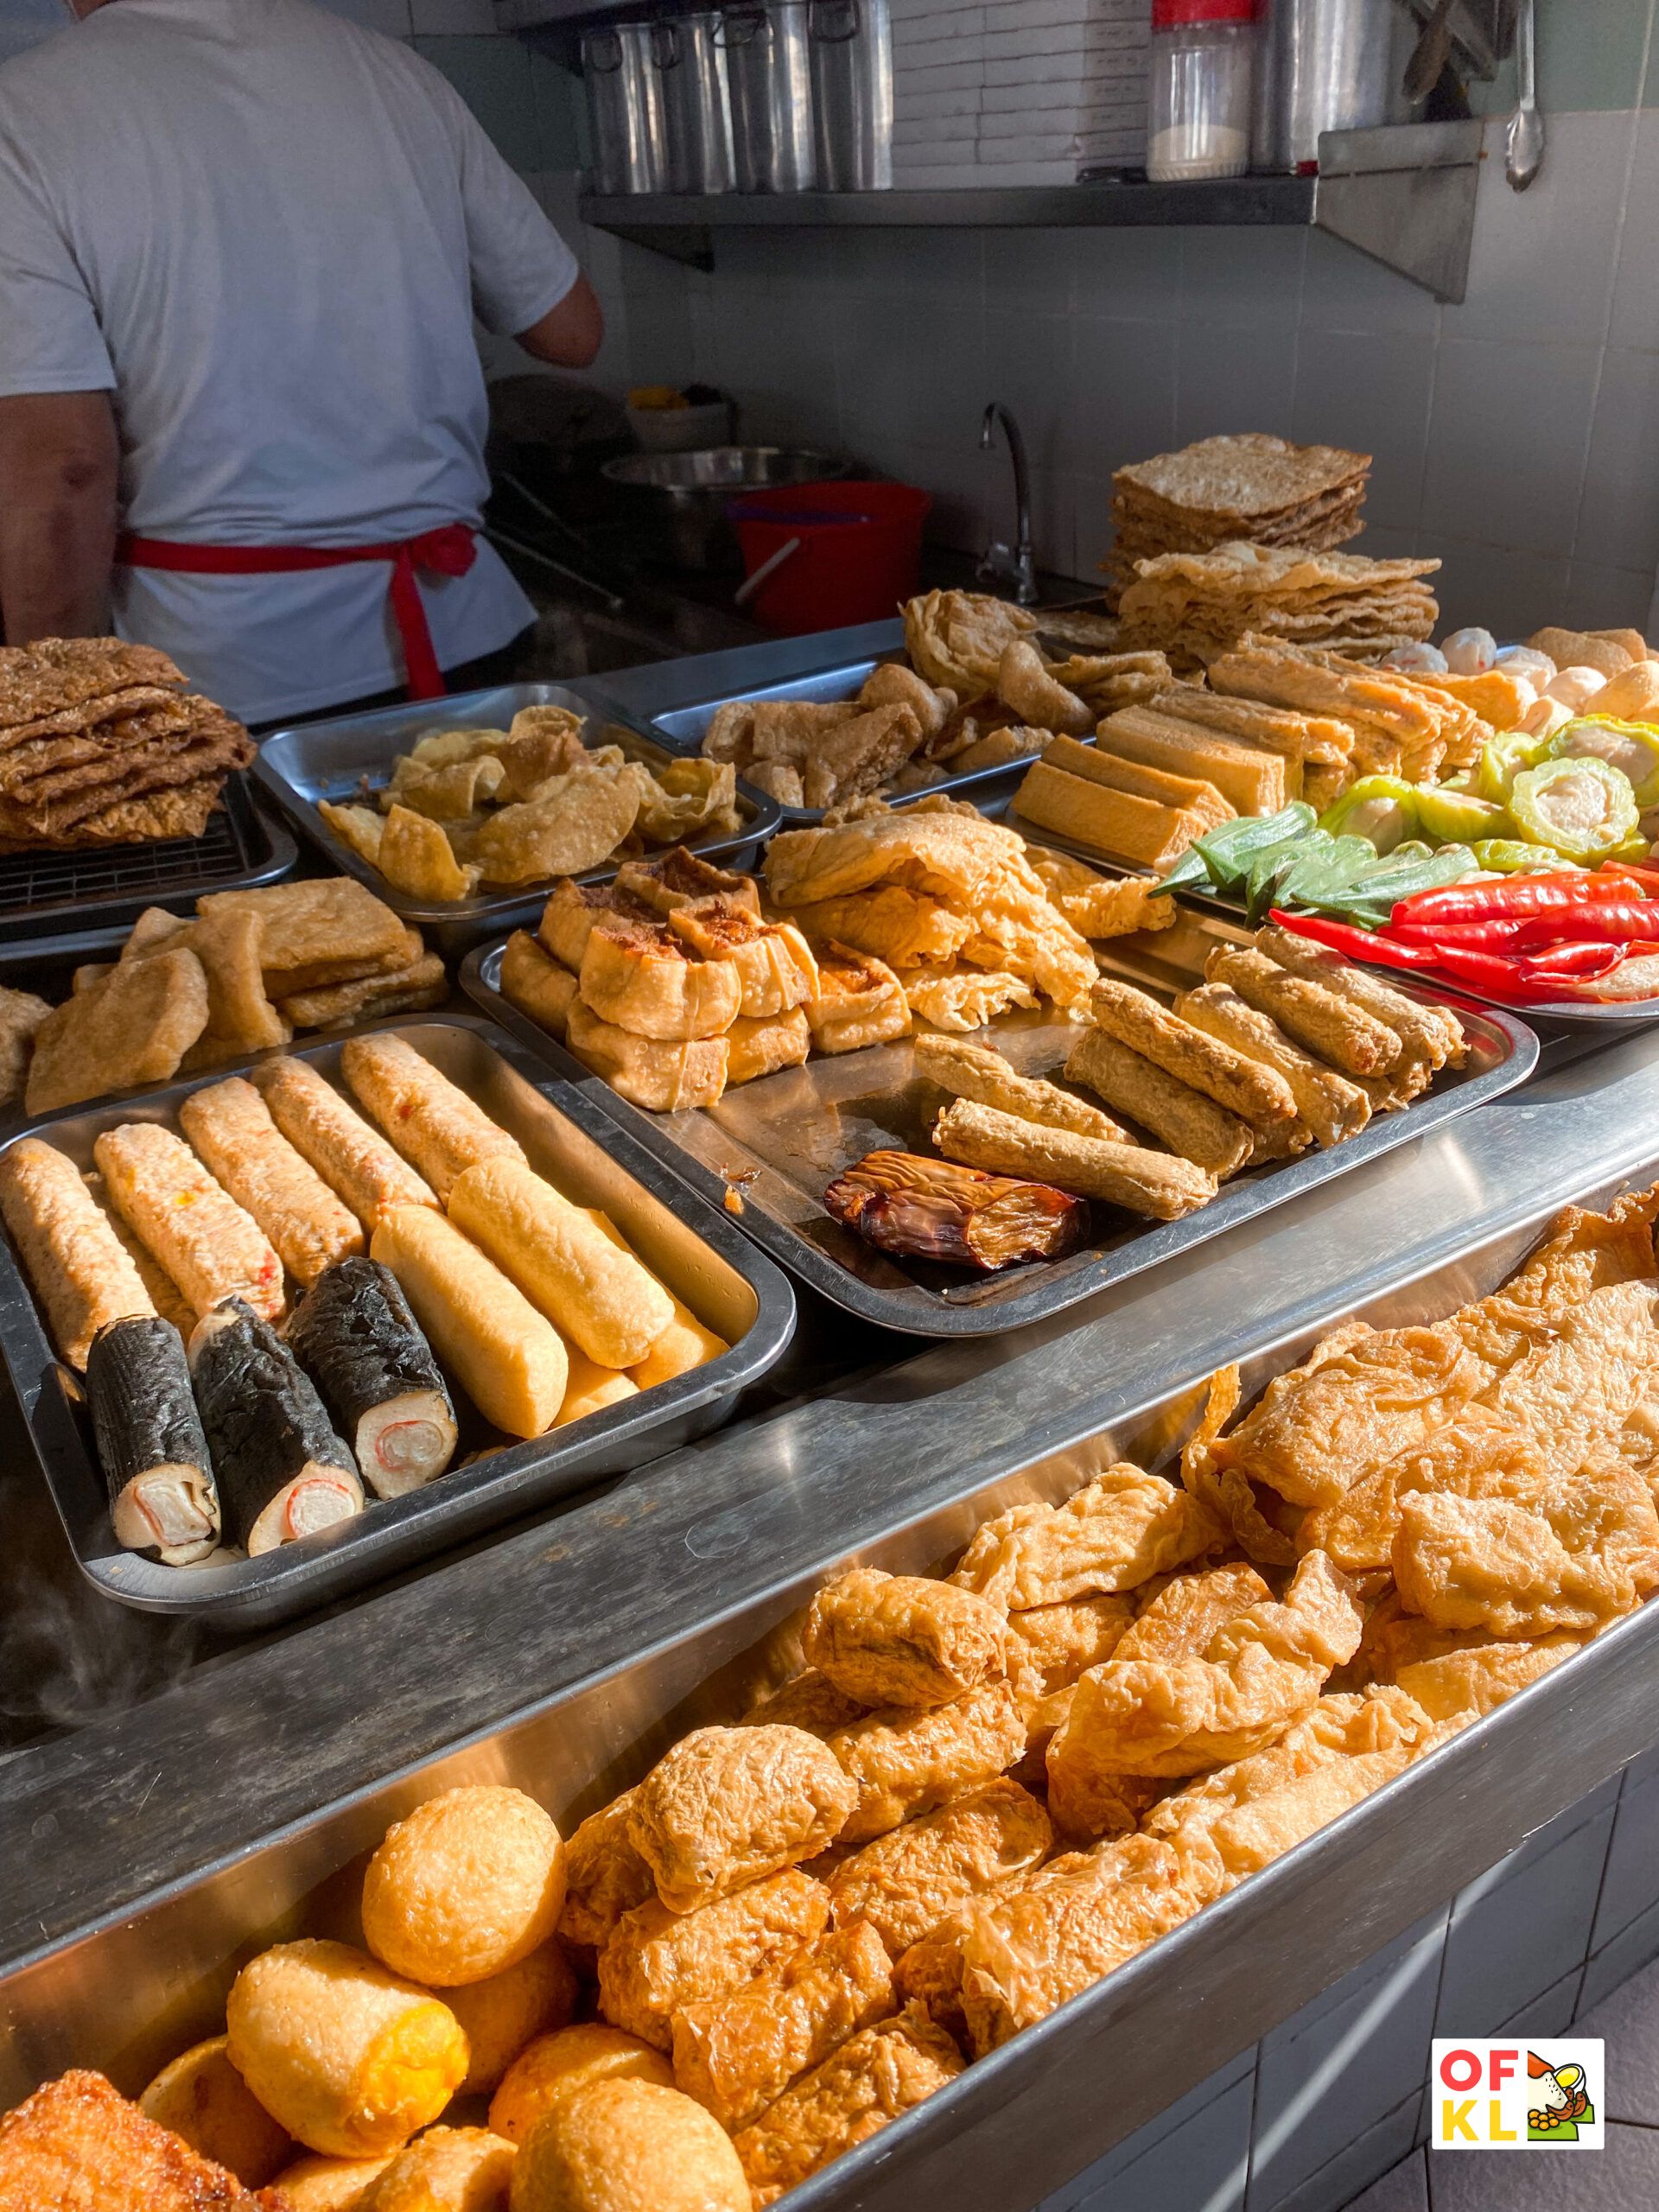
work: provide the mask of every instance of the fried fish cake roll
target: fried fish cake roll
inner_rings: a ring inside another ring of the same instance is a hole
[[[229,1298],[242,1298],[255,1313],[269,1321],[280,1318],[284,1307],[283,1262],[255,1220],[209,1174],[179,1136],[153,1123],[125,1123],[101,1133],[93,1144],[94,1158],[114,1205],[178,1286],[200,1318]]]
[[[212,1173],[266,1232],[295,1280],[308,1287],[335,1261],[365,1249],[361,1225],[289,1141],[280,1134],[266,1104],[251,1082],[235,1076],[190,1095],[180,1104],[179,1119],[194,1148]]]
[[[1110,1142],[1130,1145],[1135,1141],[1129,1131],[1099,1109],[1046,1081],[1022,1077],[996,1052],[943,1033],[918,1036],[913,1049],[916,1071],[957,1097],[1001,1110],[1032,1122]]]
[[[834,1839],[858,1802],[858,1789],[830,1748],[803,1730],[776,1725],[746,1728],[711,1726],[695,1731],[670,1750],[634,1791],[628,1821],[629,1840],[652,1872],[660,1899],[672,1910],[686,1914],[764,1876],[814,1856]]]
[[[876,1840],[844,1861],[830,1878],[837,1926],[861,1920],[873,1926],[894,1961],[972,1897],[997,1891],[1037,1868],[1052,1848],[1052,1828],[1041,1802],[1014,1782],[1001,1778]]]
[[[137,2103],[146,2116],[179,2136],[194,2152],[232,2172],[248,2190],[262,2190],[293,2156],[294,2145],[285,2131],[268,2114],[228,2060],[226,2037],[222,2035],[195,2044],[163,2069],[142,2093]]]
[[[1295,1118],[1294,1099],[1281,1077],[1179,1020],[1144,991],[1113,978],[1103,976],[1090,993],[1086,1011],[1097,1027],[1224,1107],[1260,1132]]]
[[[1007,1632],[1004,1618],[982,1598],[931,1578],[890,1575],[873,1568],[853,1568],[820,1589],[810,1606],[802,1637],[803,1656],[837,1688],[864,1707],[925,1707],[950,1702],[988,1676],[1006,1672]]]
[[[315,1383],[371,1486],[380,1497],[394,1497],[420,1487],[446,1470],[457,1444],[457,1427],[447,1386],[397,1281],[389,1270],[360,1253],[342,1260],[325,1272],[302,1299],[286,1331],[289,1345]]]
[[[855,1918],[760,1974],[747,1987],[719,1999],[692,2004],[676,2015],[673,2025],[676,2085],[699,2102],[730,2133],[756,2120],[799,2075],[821,2063],[852,2036],[896,2011],[889,1957],[879,1934],[868,1921]]]
[[[673,1306],[673,1319],[652,1346],[645,1358],[631,1367],[628,1378],[641,1390],[705,1364],[731,1349],[726,1340],[705,1326],[677,1297],[669,1291]],[[588,1220],[619,1249],[631,1252],[631,1246],[606,1214],[597,1209],[583,1209]]]
[[[543,1433],[555,1423],[565,1397],[569,1365],[563,1341],[553,1326],[475,1245],[437,1212],[423,1205],[406,1205],[388,1211],[373,1233],[372,1256],[395,1274],[426,1337],[488,1420],[509,1434],[528,1439]]]
[[[601,2022],[580,2023],[539,2036],[523,2048],[510,2065],[489,2106],[489,2125],[493,2132],[521,2145],[538,2121],[564,2100],[600,2082],[613,2079],[644,2080],[668,2088],[674,2087],[673,2069],[663,2054],[639,2038]]]
[[[859,1803],[840,1830],[840,1841],[853,1843],[870,1840],[995,1778],[1022,1756],[1027,1731],[1007,1683],[1001,1679],[984,1682],[950,1704],[918,1711],[885,1709],[863,1716],[829,1736],[828,1745],[859,1788]]]
[[[1077,1036],[1064,1067],[1068,1079],[1084,1084],[1155,1135],[1173,1152],[1216,1179],[1224,1178],[1249,1162],[1255,1145],[1251,1127],[1214,1101],[1103,1031],[1090,1029]]]
[[[1368,1077],[1389,1073],[1401,1058],[1404,1046],[1397,1033],[1372,1014],[1310,979],[1288,975],[1264,955],[1249,948],[1217,945],[1206,960],[1206,980],[1229,986],[1249,1005],[1270,1016],[1294,1039],[1344,1072]]]
[[[500,1785],[459,1786],[428,1800],[390,1828],[366,1869],[362,1894],[362,1925],[369,1949],[390,1968],[429,1986],[458,1986],[483,1980],[518,1963],[550,1938],[563,1907],[565,1885],[563,1843],[556,1826],[543,1808],[523,1791]]]
[[[467,2041],[453,2015],[439,2000],[344,1943],[307,1939],[274,1947],[256,1957],[237,1975],[226,2001],[228,2052],[232,2063],[265,2109],[302,2144],[326,2156],[366,2158],[399,2148],[410,2136],[437,2118],[467,2074]]]
[[[189,1565],[206,1557],[219,1541],[220,1515],[211,1459],[194,1399],[182,1340],[175,1326],[159,1317],[132,1316],[109,1324],[96,1336],[86,1362],[86,1394],[118,1541],[129,1549],[154,1554],[166,1565]]]
[[[1036,1126],[992,1109],[958,1100],[938,1116],[932,1139],[946,1157],[982,1170],[1021,1176],[1155,1219],[1176,1220],[1209,1203],[1217,1194],[1215,1178],[1189,1160]]]
[[[154,1316],[156,1308],[133,1262],[67,1156],[36,1138],[23,1138],[0,1156],[0,1212],[22,1259],[29,1283],[44,1308],[53,1343],[67,1363],[84,1372],[92,1340],[101,1328],[124,1318]]]
[[[1366,1092],[1293,1042],[1268,1014],[1248,1004],[1230,985],[1217,981],[1182,994],[1175,1002],[1175,1012],[1194,1026],[1249,1054],[1281,1073],[1292,1090],[1300,1116],[1322,1148],[1329,1148],[1359,1133],[1370,1119],[1371,1102]]]
[[[341,1070],[349,1086],[397,1147],[422,1172],[446,1205],[454,1183],[466,1169],[490,1160],[525,1160],[521,1145],[435,1066],[400,1036],[382,1034],[350,1039],[341,1050]]]
[[[602,1365],[590,1359],[571,1339],[564,1339],[568,1364],[566,1391],[554,1427],[558,1428],[637,1396],[640,1387],[630,1375]]]
[[[672,2017],[687,2004],[723,1994],[747,1984],[771,1961],[822,1934],[830,1917],[830,1897],[823,1885],[792,1868],[760,1879],[690,1913],[676,1913],[655,1897],[623,1916],[598,1959],[599,2005],[603,2018],[665,2052],[671,2049]]]
[[[1409,1055],[1423,1058],[1431,1067],[1461,1065],[1466,1054],[1466,1039],[1456,1014],[1450,1008],[1418,1001],[1359,966],[1340,961],[1294,931],[1273,925],[1257,932],[1255,948],[1290,973],[1315,982],[1382,1020],[1401,1037]]]
[[[256,1070],[256,1080],[277,1128],[350,1208],[371,1235],[387,1210],[404,1205],[437,1205],[437,1197],[423,1179],[308,1061],[282,1057]]]
[[[554,2109],[533,2129],[514,2163],[511,2190],[511,2212],[751,2212],[752,2199],[742,2166],[728,2136],[702,2107],[674,2088],[626,2078],[601,2082]]]

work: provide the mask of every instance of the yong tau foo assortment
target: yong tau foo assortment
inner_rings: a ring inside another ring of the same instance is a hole
[[[0,1209],[60,1357],[81,1382],[118,1543],[180,1568],[268,1552],[436,1481],[452,1465],[461,1437],[456,1392],[486,1425],[471,1457],[560,1427],[703,1363],[728,1348],[645,1267],[607,1216],[575,1202],[531,1166],[521,1145],[404,1038],[377,1033],[352,1038],[340,1051],[341,1090],[308,1061],[279,1056],[183,1097],[175,1128],[156,1121],[116,1122],[97,1135],[88,1175],[52,1142],[25,1136],[0,1155]]]
[[[1213,1377],[1204,1415],[1168,1476],[1116,1461],[1058,1503],[1036,1495],[986,1520],[948,1572],[918,1576],[853,1565],[819,1588],[799,1629],[802,1669],[733,1724],[698,1727],[565,1838],[531,1795],[498,1784],[449,1789],[389,1829],[363,1876],[357,1942],[302,1936],[248,1957],[229,1988],[223,2032],[181,2053],[130,2105],[97,2074],[66,2074],[0,2121],[0,2202],[41,2202],[65,2170],[109,2177],[99,2205],[162,2212],[207,2203],[361,2212],[741,2212],[771,2203],[1104,1978],[1637,1610],[1659,1585],[1652,1397],[1659,1367],[1655,1189],[1596,1214],[1569,1209],[1508,1283],[1433,1324],[1341,1326],[1242,1413],[1236,1370]]]
[[[542,705],[521,709],[508,729],[465,728],[431,731],[396,760],[387,784],[348,804],[321,801],[319,811],[330,830],[394,889],[413,899],[448,904],[486,891],[543,883],[684,841],[734,836],[741,825],[734,768],[708,760],[678,760],[652,767],[614,743],[585,744],[582,718],[562,707]]]

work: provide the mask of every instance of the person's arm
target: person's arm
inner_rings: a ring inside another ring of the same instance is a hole
[[[579,273],[566,296],[527,329],[516,333],[517,343],[537,359],[553,365],[581,368],[590,365],[598,354],[604,335],[604,319],[601,306],[587,276]]]
[[[109,628],[109,587],[116,532],[118,448],[112,409],[106,391],[0,397],[0,617],[8,643],[16,645],[42,637],[99,635]]]

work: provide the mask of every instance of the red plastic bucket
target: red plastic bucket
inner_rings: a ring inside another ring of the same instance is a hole
[[[804,634],[890,617],[916,589],[924,522],[931,505],[930,494],[915,487],[889,482],[850,480],[783,486],[744,495],[728,506],[750,577],[794,539],[801,542],[757,590],[749,610],[762,626],[779,634]]]

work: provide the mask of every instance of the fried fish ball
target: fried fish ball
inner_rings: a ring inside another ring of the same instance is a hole
[[[949,1705],[916,1711],[889,1708],[872,1713],[833,1733],[829,1746],[860,1789],[857,1806],[841,1829],[842,1841],[865,1842],[995,1778],[1022,1755],[1026,1727],[1006,1680],[982,1683]]]
[[[510,2212],[751,2212],[751,2196],[742,2167],[728,2137],[699,2105],[673,2088],[633,2080],[613,2080],[588,2088],[546,2116],[528,2138],[514,2165]]]
[[[512,2061],[532,2040],[564,2026],[574,2018],[580,1994],[576,1974],[556,1941],[551,1939],[514,1965],[483,1980],[441,1992],[467,2037],[471,2062],[460,2094],[486,2095],[495,2091]]]
[[[509,2186],[517,2146],[482,2128],[432,2127],[396,2156],[365,2196],[360,2212],[507,2212]]]
[[[368,2192],[396,2153],[365,2160],[314,2155],[303,2157],[276,2176],[273,2185],[286,2212],[363,2212]]]
[[[227,2058],[226,2037],[221,2036],[195,2044],[163,2069],[143,2091],[137,2102],[145,2115],[172,2132],[201,2156],[228,2170],[250,2190],[262,2189],[292,2156],[294,2146],[286,2132],[267,2113]]]
[[[1175,1485],[1123,1461],[1107,1468],[1058,1506],[1033,1503],[1014,1507],[982,1526],[950,1579],[954,1586],[979,1592],[993,1604],[1020,1611],[1091,1595],[1129,1590],[1220,1545],[1222,1526],[1201,1502]]]
[[[938,1580],[915,1576],[893,1576],[867,1567],[846,1572],[818,1592],[809,1611],[802,1637],[804,1656],[836,1688],[864,1707],[926,1707],[948,1702],[1006,1669],[1007,1629],[1001,1615],[980,1598]]]
[[[558,1923],[558,1933],[564,1942],[602,1947],[609,1941],[622,1916],[655,1895],[652,1872],[629,1839],[628,1824],[636,1793],[631,1789],[582,1821],[566,1846],[566,1897]]]
[[[441,1987],[482,1981],[519,1962],[551,1937],[563,1904],[565,1884],[563,1844],[551,1816],[524,1792],[498,1785],[457,1787],[428,1801],[388,1831],[365,1872],[362,1901],[363,1931],[371,1951],[394,1971]]]
[[[878,1839],[843,1862],[829,1878],[838,1926],[859,1916],[872,1923],[895,1960],[970,1897],[998,1890],[1030,1872],[1046,1858],[1052,1845],[1052,1828],[1042,1804],[1016,1783],[1001,1778]]]
[[[916,2005],[899,2014],[859,2033],[779,2098],[762,2117],[736,2137],[735,2150],[759,2203],[767,2203],[921,2102],[964,2070],[956,2044]]]
[[[489,2107],[489,2126],[494,2133],[520,2145],[541,2119],[562,2101],[601,2081],[622,2078],[640,2080],[669,2088],[674,2085],[673,2069],[666,2058],[649,2044],[620,2029],[598,2022],[575,2024],[540,2037],[523,2050],[508,2069]]]
[[[395,2149],[440,2113],[467,2075],[466,2038],[453,2014],[439,2000],[347,1946],[329,1941],[305,1940],[274,1947],[253,1959],[237,1976],[227,1998],[228,2056],[259,2101],[293,2137],[313,2151],[335,2157],[365,2158]]]
[[[835,1838],[858,1802],[858,1791],[830,1750],[805,1731],[773,1726],[747,1728],[709,1727],[693,1732],[671,1750],[636,1789],[629,1816],[629,1838],[653,1873],[659,1898],[673,1910],[686,1914],[760,1878],[814,1856]]]
[[[695,1911],[682,1916],[654,1898],[625,1916],[598,1961],[600,2009],[605,2018],[665,2052],[671,2048],[671,2018],[683,2005],[741,1987],[775,1958],[819,1936],[829,1923],[831,1899],[824,1885],[792,1869],[767,1877]]]

